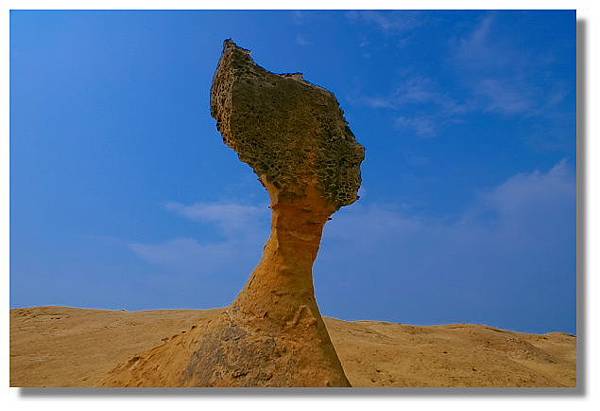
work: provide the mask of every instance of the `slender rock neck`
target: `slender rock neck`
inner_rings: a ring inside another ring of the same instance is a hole
[[[303,305],[315,316],[320,317],[314,295],[312,268],[318,252],[324,226],[335,209],[324,200],[314,189],[309,191],[305,197],[284,200],[275,189],[267,186],[271,195],[272,220],[271,235],[265,247],[262,259],[245,287],[234,304],[236,308],[253,315],[264,318],[268,317],[275,322],[287,322]]]

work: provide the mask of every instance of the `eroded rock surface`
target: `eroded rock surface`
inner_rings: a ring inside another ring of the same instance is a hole
[[[331,92],[305,81],[300,73],[278,75],[271,73],[254,63],[249,51],[236,46],[232,41],[226,41],[223,54],[212,87],[211,110],[226,143],[238,153],[241,160],[249,164],[261,178],[263,182],[272,185],[278,196],[287,198],[304,197],[309,186],[318,188],[320,195],[337,208],[355,202],[360,184],[360,164],[364,157],[364,149],[356,140],[345,119],[336,98]]]
[[[360,183],[360,164],[364,157],[364,148],[356,141],[333,94],[304,80],[301,74],[274,74],[257,65],[246,50],[227,40],[215,75],[211,92],[211,110],[225,143],[237,152],[240,159],[251,166],[270,195],[272,214],[272,230],[261,261],[235,302],[200,332],[195,328],[113,369],[104,381],[106,386],[350,386],[316,304],[313,287],[312,268],[318,251],[324,225],[336,210],[357,200]]]

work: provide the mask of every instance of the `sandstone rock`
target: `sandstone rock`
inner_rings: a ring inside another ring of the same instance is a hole
[[[272,230],[261,261],[234,303],[200,333],[198,328],[177,336],[115,368],[103,382],[110,386],[350,386],[315,302],[312,267],[318,251],[324,225],[336,210],[357,200],[357,192],[361,182],[360,165],[364,157],[364,148],[357,142],[346,121],[333,93],[306,81],[300,73],[276,75],[257,65],[252,59],[249,51],[237,46],[232,40],[226,40],[211,90],[211,112],[225,143],[237,152],[240,159],[250,165],[269,192],[272,211]]]
[[[272,195],[289,200],[305,197],[309,187],[318,190],[320,196],[336,209],[355,201],[360,183],[360,164],[364,158],[364,149],[356,140],[346,121],[335,97],[331,92],[307,82],[300,73],[276,75],[257,65],[250,56],[250,52],[237,46],[228,39],[213,82],[211,97],[211,110],[225,143],[234,149],[242,160],[251,166]]]

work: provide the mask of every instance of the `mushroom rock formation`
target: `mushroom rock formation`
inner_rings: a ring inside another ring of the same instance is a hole
[[[248,51],[226,39],[211,90],[211,112],[225,143],[237,152],[241,160],[251,166],[269,193],[272,212],[272,230],[261,260],[250,279],[233,304],[201,331],[198,327],[183,335],[176,337],[114,369],[105,380],[104,385],[199,386],[350,386],[320,314],[314,295],[312,268],[318,251],[324,225],[336,210],[357,200],[361,182],[360,165],[364,157],[364,149],[356,140],[334,95],[330,92],[306,81],[300,73],[275,75],[256,64]]]

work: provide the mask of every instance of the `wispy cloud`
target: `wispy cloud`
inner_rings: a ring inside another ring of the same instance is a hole
[[[562,207],[566,205],[571,209],[574,205],[575,183],[574,176],[568,165],[567,161],[563,159],[546,172],[536,170],[529,173],[518,173],[491,191],[484,194],[481,200],[481,209],[492,209],[503,222],[512,221],[524,223],[528,220],[546,221],[553,216],[548,213],[549,210],[560,211]],[[544,212],[543,218],[532,216],[538,212]]]
[[[529,113],[535,106],[527,89],[516,87],[500,79],[493,79],[485,78],[478,80],[478,85],[476,91],[477,95],[484,97],[486,101],[485,110],[495,112],[506,114],[512,114]]]
[[[451,39],[449,62],[462,77],[462,81],[471,91],[471,97],[476,105],[484,111],[507,115],[539,115],[550,101],[557,105],[565,95],[552,87],[538,87],[536,79],[551,59],[530,55],[530,51],[523,49],[521,45],[511,42],[504,36],[495,35],[496,18],[493,14],[481,18],[472,30],[462,37]]]
[[[230,233],[242,230],[254,224],[268,216],[268,209],[266,205],[262,206],[247,205],[230,202],[224,202],[210,203],[202,202],[186,205],[176,202],[168,202],[165,206],[166,209],[193,221],[215,224],[226,233]]]
[[[442,323],[455,321],[484,322],[519,329],[521,315],[510,315],[514,323],[502,323],[498,312],[527,312],[539,317],[539,331],[548,331],[549,324],[555,324],[559,316],[568,328],[572,318],[563,311],[575,302],[570,285],[575,274],[574,255],[575,232],[572,220],[575,208],[575,177],[568,163],[563,160],[548,170],[535,170],[517,174],[483,192],[457,217],[450,220],[421,215],[410,210],[379,203],[364,205],[360,203],[341,210],[325,228],[323,243],[315,269],[317,289],[324,312],[349,318],[369,317],[403,321],[401,313],[410,312],[411,322],[436,321]],[[261,207],[228,202],[224,203],[169,204],[169,210],[191,221],[223,228],[225,239],[216,241],[202,241],[187,237],[178,237],[155,243],[134,242],[127,245],[137,257],[154,266],[161,277],[177,276],[185,281],[191,278],[220,279],[205,283],[207,287],[219,287],[220,293],[229,278],[235,278],[230,292],[222,295],[219,303],[227,303],[258,262],[268,231],[268,221],[255,225]],[[444,290],[445,309],[431,308],[422,302],[438,297],[439,290]],[[332,293],[338,296],[345,294],[353,298],[332,298]]]
[[[575,176],[566,160],[562,160],[546,171],[537,170],[515,174],[496,186],[481,192],[473,202],[465,206],[463,213],[453,220],[440,220],[412,214],[385,204],[374,204],[367,206],[358,204],[349,209],[340,217],[336,217],[328,230],[328,238],[349,241],[365,241],[356,245],[373,250],[381,244],[382,237],[394,238],[402,243],[410,240],[417,231],[432,236],[426,243],[433,244],[440,243],[432,237],[435,233],[446,232],[447,236],[461,236],[467,232],[487,232],[493,237],[498,231],[518,229],[513,235],[535,238],[539,232],[530,230],[532,225],[545,224],[547,229],[552,230],[547,218],[575,208]],[[453,242],[445,238],[446,246],[436,250],[443,252],[446,247],[452,248]],[[567,211],[562,216],[572,216]],[[554,223],[569,223],[559,220]],[[419,256],[429,254],[423,251]],[[464,250],[469,253],[474,250]],[[357,235],[358,231],[364,234]]]
[[[374,50],[380,49],[382,45],[392,44],[398,48],[403,48],[410,44],[413,37],[414,31],[423,25],[425,21],[423,14],[419,11],[399,11],[395,10],[365,11],[355,11],[346,12],[346,18],[355,24],[374,29],[375,36],[359,33],[358,42],[357,44],[363,58],[370,59]]]
[[[302,47],[307,46],[312,44],[310,40],[308,40],[305,36],[301,34],[297,34],[296,37],[296,44]]]
[[[442,90],[432,79],[422,75],[406,75],[391,94],[384,96],[362,96],[353,100],[354,104],[361,104],[374,109],[388,109],[398,113],[394,124],[400,128],[412,130],[418,137],[435,137],[448,123],[460,121],[462,115],[474,109],[466,103],[458,101]],[[402,113],[407,107],[416,114],[409,116]]]
[[[169,272],[187,274],[193,273],[213,276],[244,270],[248,271],[258,260],[262,246],[267,238],[269,222],[269,210],[267,206],[260,206],[241,204],[230,202],[204,203],[200,202],[188,205],[175,202],[170,202],[165,205],[166,209],[191,221],[215,226],[220,232],[223,238],[219,240],[203,241],[186,237],[179,237],[156,243],[133,242],[128,244],[129,249],[145,261]]]
[[[304,24],[306,17],[306,12],[299,10],[293,10],[295,11],[291,11],[291,15],[292,21],[295,25],[300,25]]]
[[[432,117],[424,116],[415,116],[409,117],[401,116],[396,119],[395,125],[399,128],[410,129],[414,131],[417,136],[426,138],[435,137],[438,133],[438,129],[436,123],[436,119]]]
[[[422,20],[418,11],[349,11],[346,15],[348,19],[355,22],[369,24],[386,33],[402,33],[413,29],[422,25]]]
[[[416,74],[408,68],[404,70],[389,93],[383,94],[365,94],[349,98],[352,103],[372,108],[389,110],[395,113],[394,125],[403,129],[410,130],[418,137],[435,137],[450,125],[463,122],[466,116],[472,114],[492,114],[515,117],[549,116],[568,94],[563,83],[541,87],[536,79],[553,60],[547,57],[531,56],[529,51],[505,36],[496,35],[496,17],[492,14],[488,14],[475,22],[471,30],[461,36],[448,39],[448,54],[441,58],[441,64],[452,68],[454,80],[449,83],[450,87],[442,86],[432,77],[422,73]],[[376,21],[375,17],[368,14],[360,18]]]
[[[398,105],[417,104],[430,104],[437,107],[440,111],[446,114],[459,114],[469,110],[466,106],[442,91],[441,87],[434,82],[431,78],[421,75],[406,78],[402,85],[395,90],[394,98]]]
[[[140,243],[130,243],[128,246],[138,257],[145,261],[158,266],[174,274],[201,273],[208,275],[218,275],[223,268],[230,264],[231,256],[235,253],[235,249],[231,243],[227,241],[218,243],[201,244],[197,240],[190,238],[175,238],[163,242],[154,244]]]
[[[452,58],[471,68],[483,68],[493,66],[503,65],[507,56],[501,55],[495,55],[495,52],[499,51],[497,45],[495,48],[490,42],[490,34],[494,18],[490,15],[487,15],[480,20],[472,30],[462,37],[450,39],[453,54]]]
[[[382,317],[389,312],[410,312],[414,322],[414,313],[429,310],[424,302],[436,297],[437,290],[455,290],[454,295],[444,295],[447,305],[445,312],[425,313],[424,318],[436,317],[442,323],[456,320],[495,323],[498,311],[539,313],[541,331],[549,323],[553,323],[552,316],[566,316],[571,326],[574,298],[572,286],[575,273],[574,245],[575,177],[566,161],[561,161],[549,170],[520,173],[485,191],[456,218],[450,220],[420,215],[383,204],[355,205],[336,216],[326,228],[322,251],[315,270],[322,280],[323,301],[338,301],[323,308],[332,315],[343,312],[361,319],[361,307],[368,306]],[[352,303],[344,305],[339,299],[327,298],[327,293],[347,293],[353,296]],[[519,329],[519,315],[514,315],[515,323],[503,325]],[[557,304],[557,299],[569,300]],[[395,320],[402,321],[401,313]]]

